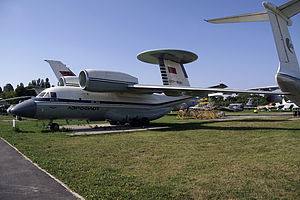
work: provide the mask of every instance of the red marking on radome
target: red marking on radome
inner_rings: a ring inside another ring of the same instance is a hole
[[[170,73],[177,74],[176,68],[170,67],[168,67],[169,74]]]
[[[64,76],[76,76],[73,72],[69,71],[60,71],[61,75]]]

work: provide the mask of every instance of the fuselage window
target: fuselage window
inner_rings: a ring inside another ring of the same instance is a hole
[[[51,99],[52,98],[56,98],[57,97],[56,92],[50,92]]]

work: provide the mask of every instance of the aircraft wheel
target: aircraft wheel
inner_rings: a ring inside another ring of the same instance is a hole
[[[59,131],[59,125],[56,123],[52,123],[50,126],[50,130],[55,132],[58,131]]]
[[[141,125],[146,126],[150,125],[148,124],[150,123],[148,118],[142,118],[141,121]]]
[[[110,125],[117,125],[117,121],[109,121]]]
[[[136,119],[137,120],[134,120],[129,123],[131,125],[129,126],[136,127],[137,127],[141,125],[140,121]]]
[[[298,112],[296,111],[295,112],[294,110],[293,115],[295,118],[298,114]]]

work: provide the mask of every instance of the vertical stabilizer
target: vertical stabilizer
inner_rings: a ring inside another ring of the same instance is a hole
[[[190,86],[187,74],[183,65],[183,64],[178,63],[170,60],[163,59],[159,59],[159,64],[163,85],[185,86]]]
[[[291,76],[295,77],[300,78],[300,73],[299,66],[296,55],[291,38],[289,33],[288,26],[292,24],[292,23],[288,17],[286,17],[290,15],[287,11],[284,13],[277,7],[270,3],[264,1],[263,5],[266,9],[272,29],[273,34],[275,42],[280,63],[279,69],[278,70],[278,74]],[[294,13],[298,10],[297,14],[300,10],[299,0],[293,2],[298,2],[298,4],[295,3],[288,6]]]
[[[52,69],[54,73],[58,80],[60,80],[61,77],[70,76],[76,76],[67,66],[60,61],[50,60],[46,60],[44,61],[48,62]]]
[[[193,53],[188,51],[168,49],[164,49],[162,50],[154,50],[146,51],[141,53],[136,57],[141,61],[153,64],[159,64],[162,79],[163,85],[182,86],[190,86],[188,78],[188,76],[183,65],[194,61],[199,57],[197,55]]]

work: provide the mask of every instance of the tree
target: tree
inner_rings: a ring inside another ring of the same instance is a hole
[[[45,88],[45,84],[43,79],[41,79],[40,83],[40,87],[43,88]]]
[[[9,83],[5,85],[3,91],[6,93],[13,92],[14,90],[13,86]]]
[[[39,85],[40,87],[41,81],[41,79],[39,77],[36,82],[38,87]]]
[[[14,92],[15,92],[15,97],[26,96],[27,96],[27,92],[26,88],[25,88],[23,83],[20,83],[20,85],[17,85],[17,86]]]
[[[3,92],[1,86],[0,89],[0,93],[2,93]]]
[[[50,88],[51,86],[50,81],[49,83],[49,78],[46,78],[45,81],[45,86],[46,88]]]
[[[37,85],[36,80],[32,80],[31,84],[33,85],[31,86],[36,86]]]

